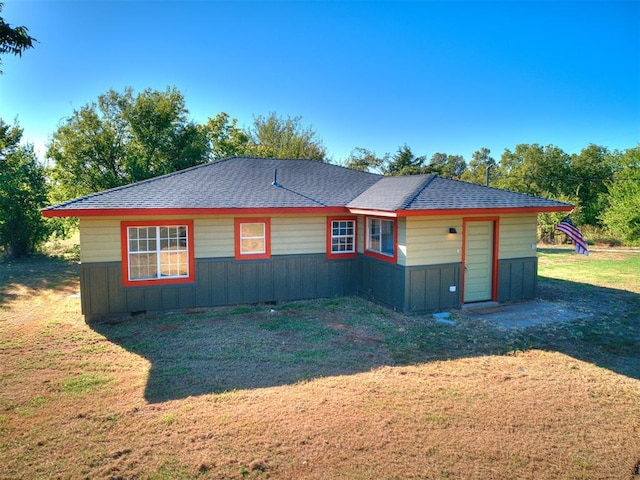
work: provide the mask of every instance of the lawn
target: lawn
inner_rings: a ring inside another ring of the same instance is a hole
[[[281,479],[481,479],[640,479],[640,254],[595,251],[590,257],[576,256],[567,250],[541,250],[539,288],[541,298],[583,313],[579,319],[508,332],[454,310],[455,325],[441,324],[429,316],[403,316],[357,298],[329,299],[281,304],[200,309],[86,325],[79,311],[78,264],[72,259],[43,257],[0,265],[0,478]]]

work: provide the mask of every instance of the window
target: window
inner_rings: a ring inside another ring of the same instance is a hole
[[[367,243],[366,250],[374,256],[382,256],[383,259],[388,260],[385,256],[395,259],[395,221],[386,219],[369,217],[367,220]]]
[[[236,219],[235,222],[235,258],[239,260],[246,259],[263,259],[270,258],[270,219],[266,218],[264,219]]]
[[[335,217],[327,219],[327,256],[330,258],[347,258],[356,256],[356,219],[345,217]]]
[[[193,224],[190,220],[184,223],[144,222],[122,222],[122,234],[123,278],[125,285],[129,286],[159,284],[193,282],[194,274],[193,241],[192,236]]]

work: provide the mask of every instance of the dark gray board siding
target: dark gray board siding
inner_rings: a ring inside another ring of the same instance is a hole
[[[196,259],[195,284],[130,287],[123,287],[122,280],[121,262],[95,263],[83,263],[80,270],[82,313],[89,319],[138,312],[282,301],[354,295],[356,291],[356,271],[357,263],[355,259],[328,259],[324,254],[307,255],[275,256],[268,260],[238,261],[232,258],[210,259]]]
[[[524,300],[529,300],[535,298],[537,293],[537,269],[538,261],[537,257],[524,257],[526,258],[507,259],[499,260],[498,285],[498,302],[502,302]]]
[[[364,297],[382,304],[399,311],[410,313],[426,313],[448,308],[455,308],[460,306],[460,280],[461,264],[449,264],[405,267],[388,263],[371,257],[359,256],[360,265],[360,278],[357,292]],[[449,292],[449,286],[456,286],[456,292]]]
[[[82,312],[88,320],[138,312],[180,309],[346,296],[357,294],[396,310],[408,313],[425,313],[461,306],[461,264],[455,263],[450,264],[404,267],[361,255],[354,259],[336,260],[327,258],[322,254],[275,256],[268,260],[237,261],[233,258],[196,259],[196,280],[195,284],[134,287],[122,287],[121,262],[95,263],[83,263],[80,270]],[[503,260],[499,261],[498,301],[502,302],[535,298],[536,291],[537,257]],[[450,291],[451,286],[457,287],[455,292]]]
[[[406,268],[405,312],[430,312],[452,308],[458,308],[461,304],[461,263],[452,263],[454,264],[433,265]],[[455,287],[455,291],[450,291],[450,287]]]

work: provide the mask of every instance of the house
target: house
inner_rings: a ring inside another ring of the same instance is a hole
[[[387,177],[315,161],[234,157],[75,199],[43,209],[46,217],[79,217],[81,254],[80,278],[82,311],[88,320],[116,314],[186,308],[352,295],[357,294],[403,312],[428,312],[473,302],[529,299],[535,297],[537,269],[536,244],[537,212],[570,211],[573,207],[565,203],[429,175]]]

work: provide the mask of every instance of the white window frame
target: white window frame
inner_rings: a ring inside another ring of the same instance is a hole
[[[385,256],[390,258],[395,257],[395,233],[396,223],[394,219],[388,219],[376,217],[367,217],[367,232],[366,247],[368,251],[376,254]],[[385,251],[384,246],[388,241],[388,236],[391,236],[391,252]],[[385,233],[383,225],[386,223],[391,224],[391,233]]]
[[[240,246],[240,255],[260,255],[266,253],[266,236],[267,228],[266,223],[262,222],[241,222],[239,229],[240,240],[239,238]],[[244,236],[243,231],[244,227],[250,225],[261,225],[262,229],[262,235],[250,235]],[[244,250],[244,240],[261,240],[262,249],[258,250]]]
[[[330,227],[331,231],[330,247],[332,255],[337,255],[352,254],[356,252],[356,229],[357,227],[355,219],[332,219]],[[335,246],[339,248],[345,245],[349,245],[350,242],[350,249],[334,249]],[[343,234],[339,232],[344,228],[348,230],[352,232]],[[337,235],[334,232],[337,227],[339,231]],[[343,226],[340,224],[351,224]],[[336,228],[335,224],[339,224]]]

